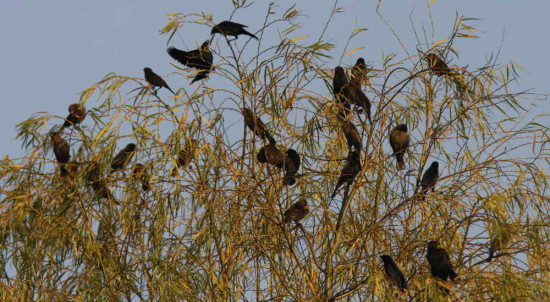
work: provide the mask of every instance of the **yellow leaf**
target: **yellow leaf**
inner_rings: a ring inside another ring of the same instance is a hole
[[[439,41],[432,45],[432,48],[437,46],[447,41],[447,38],[443,38],[443,39]]]
[[[345,55],[349,55],[353,53],[362,49],[364,49],[364,47],[358,47],[360,48],[356,48],[345,53]]]
[[[432,0],[429,2],[429,6],[430,5],[436,2],[438,0]]]
[[[305,38],[308,36],[302,36],[300,37],[294,38],[289,41],[290,42],[294,42]]]

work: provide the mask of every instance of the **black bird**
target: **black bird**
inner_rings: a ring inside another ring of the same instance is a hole
[[[300,220],[304,218],[309,212],[309,208],[307,203],[306,200],[300,200],[287,209],[284,214],[284,223],[288,223],[292,221],[296,222],[296,224],[298,224]]]
[[[449,256],[445,250],[439,247],[439,241],[429,241],[427,247],[427,259],[430,265],[432,276],[440,278],[444,281],[446,281],[449,279],[454,280],[458,275],[453,269]]]
[[[213,35],[217,33],[221,34],[227,37],[228,36],[234,36],[236,40],[237,39],[239,35],[243,34],[251,37],[257,40],[259,39],[255,36],[255,35],[251,33],[244,29],[248,26],[245,25],[229,21],[224,21],[214,26],[211,31],[211,35]]]
[[[421,187],[421,194],[423,194],[422,200],[424,200],[427,193],[431,188],[432,192],[436,191],[435,190],[435,185],[439,177],[439,174],[438,169],[439,165],[437,161],[434,161],[430,166],[424,173],[424,174],[420,183]]]
[[[179,169],[186,169],[194,158],[195,156],[198,145],[198,141],[195,139],[189,139],[184,148],[179,151],[177,160],[176,161],[176,165],[173,169],[171,175],[172,176],[176,176],[178,173]]]
[[[244,117],[244,121],[248,128],[255,134],[262,139],[268,139],[271,144],[275,144],[274,138],[272,137],[267,129],[267,127],[263,121],[253,113],[250,109],[246,108],[241,108],[241,111]]]
[[[347,99],[349,103],[353,104],[361,108],[361,110],[365,110],[368,119],[372,124],[371,117],[371,103],[369,99],[362,90],[361,83],[357,81],[351,81],[346,89],[343,90],[344,94]]]
[[[344,69],[340,66],[336,66],[333,79],[333,93],[337,102],[349,107],[349,101],[344,97],[348,94],[347,91],[349,82],[346,75]]]
[[[345,122],[344,120],[343,130],[347,143],[349,149],[351,149],[351,147],[354,147],[356,151],[361,151],[362,149],[362,140],[357,129],[351,121],[347,120]]]
[[[140,163],[136,163],[132,171],[132,177],[137,180],[141,182],[142,187],[143,191],[149,191],[151,190],[151,186],[149,182],[149,175],[148,175],[146,166]]]
[[[403,170],[405,166],[404,157],[405,152],[409,145],[410,141],[407,125],[405,124],[399,124],[392,130],[389,137],[390,145],[393,151],[393,155],[396,157],[397,163],[397,170]]]
[[[69,114],[65,120],[65,121],[60,131],[67,127],[81,123],[85,118],[86,116],[86,110],[84,106],[78,103],[73,103],[75,104],[71,104],[68,108]]]
[[[283,168],[285,160],[285,156],[283,154],[275,145],[271,143],[261,148],[257,155],[257,158],[260,163],[267,163],[271,165],[275,165],[278,168]]]
[[[88,168],[86,174],[86,179],[96,195],[101,198],[114,199],[114,197],[111,192],[108,188],[106,182],[101,176],[101,169],[100,165],[96,162],[92,162]]]
[[[111,173],[112,173],[118,170],[124,169],[131,160],[135,152],[136,146],[135,144],[131,143],[130,143],[121,150],[113,159],[111,163]]]
[[[159,90],[155,90],[154,87],[162,88],[163,87],[167,88],[170,91],[175,95],[176,94],[167,84],[164,79],[155,73],[153,72],[151,68],[146,67],[146,68],[142,69],[144,70],[145,79],[153,88],[153,90],[155,93]]]
[[[360,159],[360,153],[359,149],[354,151],[350,151],[347,158],[344,166],[341,171],[341,175],[340,175],[334,191],[331,196],[332,200],[336,195],[341,186],[345,184],[351,185],[357,175],[361,171],[362,167]]]
[[[188,67],[197,69],[198,73],[197,74],[191,83],[201,80],[207,77],[212,70],[213,62],[213,56],[209,46],[210,41],[205,41],[199,49],[189,51],[185,51],[177,49],[173,47],[169,47],[167,51],[169,55],[180,63]]]
[[[428,66],[431,72],[432,72],[438,76],[443,76],[447,75],[450,76],[454,75],[454,74],[448,66],[443,59],[440,58],[437,54],[433,53],[430,53],[425,56],[425,58],[428,62]]]
[[[389,255],[384,255],[380,256],[384,264],[384,269],[387,276],[393,280],[398,287],[398,288],[402,290],[406,290],[408,286],[405,278],[403,274]]]
[[[286,186],[291,186],[295,184],[296,180],[295,176],[299,169],[301,160],[299,154],[293,149],[288,149],[286,152],[285,163],[284,168],[285,166],[285,175],[283,179],[283,184]]]
[[[66,166],[69,162],[70,158],[70,147],[68,143],[62,138],[60,134],[56,132],[51,132],[50,136],[53,142],[53,150],[57,161],[60,168],[60,176],[63,177],[67,176],[70,173]]]
[[[351,81],[354,82],[363,83],[366,78],[367,68],[365,61],[363,58],[358,58],[355,65],[353,66],[352,73],[352,77]]]

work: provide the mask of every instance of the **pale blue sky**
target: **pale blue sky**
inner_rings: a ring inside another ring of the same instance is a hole
[[[160,36],[159,31],[166,23],[168,13],[211,13],[215,21],[227,20],[233,8],[229,0],[183,1],[104,0],[84,1],[54,0],[48,1],[0,0],[0,35],[2,42],[0,61],[0,97],[3,108],[0,112],[0,140],[4,147],[0,155],[21,156],[20,142],[14,140],[16,124],[38,111],[45,111],[66,117],[68,105],[78,100],[78,93],[100,79],[108,72],[141,77],[143,67],[150,66],[159,74],[167,74],[174,70],[166,53],[166,36]],[[517,91],[530,89],[548,96],[549,90],[550,19],[547,15],[550,5],[546,0],[517,1],[499,0],[469,0],[459,1],[439,0],[432,5],[436,28],[435,41],[446,37],[451,30],[452,23],[456,14],[484,19],[473,24],[481,30],[479,40],[462,40],[454,45],[460,50],[460,58],[452,61],[458,65],[482,66],[489,55],[498,51],[503,40],[499,62],[504,63],[512,60],[524,67],[527,72],[521,76]],[[337,6],[347,8],[346,12],[335,16],[333,24],[325,36],[327,40],[341,46],[333,51],[334,65],[337,65],[347,38],[355,26],[369,28],[349,48],[366,47],[351,56],[345,56],[341,64],[352,64],[359,55],[375,66],[380,66],[380,51],[403,53],[399,45],[374,11],[376,0],[366,1],[339,1]],[[409,14],[417,27],[430,27],[426,0],[390,1],[383,2],[381,11],[398,33],[410,51],[416,48],[416,40],[412,32]],[[313,41],[319,34],[319,28],[327,19],[334,1],[307,0],[298,2],[297,7],[305,16],[300,20],[304,26],[295,36],[309,35]],[[248,24],[253,32],[261,27],[268,1],[256,1],[251,7],[238,11],[232,20]],[[209,28],[190,27],[182,29],[181,34],[187,46],[192,47],[209,37]],[[168,81],[172,88],[189,87],[189,81],[172,76]],[[538,108],[536,113],[548,113],[550,108],[547,100]],[[294,1],[277,1],[282,12]],[[185,49],[180,39],[176,37],[171,44],[177,47]],[[215,76],[210,79],[209,86],[215,86]]]

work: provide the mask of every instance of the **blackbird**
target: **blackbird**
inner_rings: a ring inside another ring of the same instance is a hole
[[[100,198],[113,199],[114,197],[111,192],[108,188],[105,181],[101,176],[101,169],[100,165],[96,162],[92,162],[88,168],[86,175],[86,179],[92,188],[95,194]]]
[[[241,111],[244,117],[244,121],[248,128],[255,134],[262,139],[268,139],[271,144],[275,144],[274,138],[272,137],[267,129],[267,127],[260,118],[255,115],[250,109],[246,108],[241,108]]]
[[[284,216],[284,223],[288,223],[292,221],[296,222],[296,224],[298,224],[300,220],[304,218],[309,212],[309,208],[307,203],[306,200],[300,200],[292,205],[285,211]]]
[[[217,33],[221,34],[227,37],[228,36],[234,36],[236,40],[237,39],[239,35],[243,34],[251,37],[257,40],[259,39],[255,36],[255,35],[251,33],[244,29],[248,26],[245,25],[229,21],[224,21],[212,27],[211,34],[213,35]]]
[[[136,145],[132,143],[130,143],[121,150],[113,159],[111,163],[111,173],[112,173],[118,170],[124,169],[131,160],[133,157],[136,149]]]
[[[198,145],[198,140],[194,139],[189,139],[184,147],[184,148],[179,151],[177,161],[176,159],[176,164],[172,171],[171,176],[175,176],[179,173],[179,169],[186,169],[194,158]]]
[[[368,119],[372,124],[371,117],[371,103],[368,97],[366,96],[361,87],[361,83],[357,81],[351,81],[348,85],[347,89],[344,89],[344,94],[349,103],[353,104],[365,111]]]
[[[210,41],[205,41],[199,49],[189,51],[185,51],[177,49],[173,47],[169,47],[167,50],[168,54],[174,59],[180,63],[188,67],[197,69],[199,71],[191,83],[191,84],[195,82],[203,79],[207,77],[212,70],[213,62],[213,56],[209,46]]]
[[[286,186],[292,186],[296,183],[296,179],[295,176],[299,169],[301,160],[299,154],[293,149],[288,149],[286,152],[285,163],[284,168],[285,166],[285,175],[283,179],[283,184]]]
[[[366,78],[367,68],[365,61],[363,58],[358,58],[355,65],[353,66],[352,73],[352,77],[351,81],[354,82],[363,83]]]
[[[271,165],[275,165],[278,168],[283,168],[285,161],[285,157],[282,152],[278,149],[274,143],[271,143],[261,148],[257,155],[257,158],[260,163],[267,163]]]
[[[425,195],[430,189],[435,192],[435,185],[439,177],[439,174],[438,169],[439,165],[437,161],[434,161],[430,166],[424,173],[424,174],[420,183],[421,187],[421,191],[423,195],[423,200],[425,199]]]
[[[347,183],[349,186],[353,182],[355,178],[362,169],[360,158],[360,151],[356,150],[349,152],[344,166],[341,171],[341,175],[340,175],[334,191],[331,196],[332,200],[336,195],[341,186]]]
[[[393,155],[396,157],[397,163],[397,170],[403,170],[405,166],[404,157],[405,152],[409,145],[410,140],[409,136],[407,126],[406,124],[399,124],[392,130],[389,137],[390,145],[393,151]]]
[[[156,87],[160,88],[165,87],[175,95],[176,94],[167,84],[164,79],[155,73],[153,72],[151,68],[145,67],[147,68],[144,68],[145,79],[153,88]],[[159,90],[158,89],[153,91],[155,92]]]
[[[61,130],[65,128],[65,127],[69,127],[73,125],[76,125],[80,123],[85,119],[86,115],[86,110],[84,106],[78,103],[73,103],[75,104],[71,104],[68,108],[69,114],[65,120],[64,124],[61,128]]]
[[[69,171],[66,166],[70,159],[70,147],[68,143],[62,138],[60,134],[56,132],[51,132],[50,136],[53,142],[53,150],[57,161],[60,168],[60,174],[62,178],[68,175]]]
[[[437,54],[433,53],[428,53],[425,58],[428,62],[428,66],[430,70],[431,71],[438,76],[442,76],[446,75],[450,76],[454,75],[454,74],[448,66],[443,59],[440,58]]]
[[[380,256],[384,264],[384,269],[387,276],[393,280],[398,287],[398,288],[402,290],[406,290],[408,286],[405,278],[403,274],[389,255],[384,255]]]
[[[343,130],[347,143],[349,149],[353,148],[354,147],[356,151],[361,151],[362,149],[362,140],[357,129],[351,121],[347,120],[345,122],[344,120]]]
[[[148,175],[146,166],[140,163],[136,163],[132,171],[132,177],[135,179],[140,181],[142,186],[143,191],[150,191],[151,187],[149,181],[149,175]]]
[[[430,265],[432,276],[440,278],[444,281],[446,281],[449,279],[454,280],[458,275],[453,269],[450,259],[447,253],[443,248],[439,248],[439,241],[429,241],[427,247],[427,259]]]

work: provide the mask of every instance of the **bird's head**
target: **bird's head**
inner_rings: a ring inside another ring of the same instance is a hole
[[[391,256],[387,255],[381,255],[380,257],[384,263],[390,263],[392,260]]]
[[[397,129],[401,131],[406,132],[408,131],[408,129],[406,124],[398,124],[400,125],[396,126],[396,130]]]
[[[356,62],[356,65],[366,65],[364,58],[360,57],[362,58],[358,58]]]
[[[335,75],[338,76],[344,76],[345,74],[344,70],[341,66],[337,66],[335,69]]]
[[[152,69],[148,67],[146,67],[142,70],[146,73],[151,73],[152,71]]]
[[[431,164],[431,168],[432,167],[436,169],[440,168],[439,167],[439,163],[436,161],[435,161]]]
[[[429,241],[427,245],[428,249],[434,249],[439,247],[439,241],[435,240],[431,240],[433,241]]]
[[[132,143],[129,143],[125,148],[126,150],[131,152],[135,151],[136,148],[136,144]]]
[[[306,200],[304,199],[301,200],[296,203],[296,207],[302,209],[308,209],[308,205]]]

